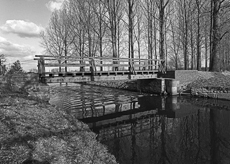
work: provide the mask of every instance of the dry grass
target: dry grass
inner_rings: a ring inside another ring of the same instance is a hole
[[[96,135],[90,131],[87,125],[68,115],[68,112],[61,109],[58,109],[46,103],[41,103],[38,101],[29,99],[25,96],[20,96],[10,90],[8,93],[1,97],[0,102],[0,159],[1,163],[20,163],[29,157],[31,157],[40,161],[48,161],[53,164],[59,164],[86,163],[84,164],[92,163],[96,163],[100,164],[105,163],[116,163],[114,156],[110,155],[105,147],[96,141]],[[0,90],[3,91],[3,86]]]

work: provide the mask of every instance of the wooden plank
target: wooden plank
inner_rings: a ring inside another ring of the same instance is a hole
[[[83,76],[85,77],[79,76],[75,76],[77,77],[57,77],[49,78],[47,77],[45,78],[47,83],[69,83],[80,82],[84,82],[91,81],[91,76]]]
[[[130,74],[130,72],[129,71],[123,72],[110,71],[108,72],[97,72],[96,74],[101,76],[106,75],[106,76],[115,75],[119,75]]]
[[[148,75],[130,75],[130,79],[146,79],[153,78],[157,78],[157,74],[150,74]]]
[[[35,57],[54,57],[51,55],[35,55]]]
[[[150,74],[148,73],[157,73],[159,71],[157,70],[136,70],[135,72],[139,73],[137,72],[143,72],[145,74],[146,73]]]
[[[72,64],[68,63],[66,64],[62,63],[64,64],[52,63],[45,63],[45,67],[90,67],[90,64],[85,64],[85,65],[74,63]]]
[[[130,61],[128,60],[135,61],[163,61],[159,59],[144,59],[140,58],[142,59],[136,58],[121,58],[105,57],[86,57],[88,58],[83,58],[83,60],[90,60],[92,59],[97,60],[97,59],[100,60],[104,60],[102,59],[109,60],[119,61],[123,60]],[[80,57],[74,56],[60,56],[44,55],[35,55],[35,60],[38,57],[50,58],[63,59],[63,58],[72,59],[82,60]]]
[[[83,76],[86,74],[87,75],[91,75],[91,72],[87,71],[88,72],[47,72],[44,74],[48,75],[52,74],[54,76],[59,76],[57,75],[64,76],[80,76],[84,75]],[[96,74],[101,76],[106,75],[106,76],[113,75],[121,75],[130,74],[130,72],[128,71],[107,71],[109,72],[103,71],[97,71]],[[135,71],[136,74],[146,75],[147,74],[154,74],[158,72],[155,70],[146,70],[144,71]]]
[[[88,64],[84,64],[86,65],[75,63],[68,63],[66,64],[62,63],[64,64],[52,63],[45,63],[45,65],[43,66],[48,67],[89,67],[92,65]],[[131,65],[127,64],[106,64],[100,65],[102,64],[96,64],[96,67],[119,67],[117,68],[122,67],[128,67]],[[146,68],[144,69],[149,69],[147,68],[151,66],[154,67],[156,66],[154,65],[135,65],[137,64],[133,65],[135,67],[133,68],[139,69],[139,67],[148,67]]]
[[[97,67],[101,66],[100,67],[102,66],[107,67],[107,66],[118,67],[128,67],[131,65],[129,63],[125,64],[124,63],[120,64],[106,63],[108,64],[96,64]],[[149,64],[144,64],[146,65],[142,64],[134,64],[131,66],[137,67],[135,68],[144,67],[154,67],[157,65]]]
[[[93,59],[91,58],[86,58],[72,57],[66,56],[68,57],[62,56],[60,57],[56,56],[52,56],[38,55],[40,56],[36,55],[35,56],[34,60],[39,60],[40,57],[44,57],[45,60],[55,60],[59,61],[57,60],[63,61],[67,60],[68,62],[68,59],[71,59],[71,61],[90,61]]]
[[[125,60],[129,60],[133,61],[131,60],[136,61],[140,61],[138,60],[145,61],[162,61],[159,59],[146,59],[132,58],[120,58],[106,57],[94,57],[94,59],[108,59],[116,61],[117,60],[118,61]]]
[[[129,79],[129,75],[123,75],[125,76],[119,75],[116,76],[114,75],[107,76],[103,75],[101,76],[94,76],[94,81],[102,81],[117,80],[125,80]]]
[[[127,67],[130,65],[128,64],[96,64],[96,67]]]
[[[88,71],[82,72],[78,71],[80,72],[72,71],[74,72],[67,72],[68,73],[72,73],[79,74],[79,75],[83,73],[87,73],[90,74],[92,72]],[[60,73],[64,73],[62,74],[67,73],[65,72],[45,72],[45,74],[49,74],[58,75]]]

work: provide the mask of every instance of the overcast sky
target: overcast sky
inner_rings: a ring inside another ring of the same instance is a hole
[[[39,37],[40,32],[47,26],[49,22],[50,16],[53,10],[59,9],[63,1],[64,0],[0,0],[0,53],[5,55],[7,59],[7,63],[10,64],[16,61],[16,60],[20,60],[24,70],[28,70],[37,67],[37,62],[33,60],[35,54],[42,54],[44,50],[41,46],[41,40]]]

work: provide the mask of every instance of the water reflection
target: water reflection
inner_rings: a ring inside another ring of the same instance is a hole
[[[86,123],[98,134],[98,139],[107,146],[111,153],[115,155],[119,163],[124,164],[148,164],[156,163],[165,164],[169,163],[182,164],[206,163],[211,164],[227,164],[230,160],[230,125],[230,102],[221,100],[201,99],[182,97],[168,97],[146,96],[140,95],[136,93],[107,89],[103,89],[95,87],[84,86],[80,86],[74,89],[69,87],[68,91],[56,93],[50,102],[66,110],[72,115]]]
[[[212,164],[227,163],[230,159],[230,151],[229,153],[230,145],[229,141],[230,134],[228,130],[230,128],[229,119],[230,115],[228,111],[220,111],[219,109],[211,108],[200,108],[194,107],[194,111],[189,110],[183,113],[179,112],[175,112],[172,119],[171,110],[169,115],[165,115],[157,114],[153,115],[148,118],[138,119],[128,124],[119,124],[115,126],[107,127],[97,131],[101,142],[108,146],[111,152],[116,155],[119,163],[187,163],[208,163]]]

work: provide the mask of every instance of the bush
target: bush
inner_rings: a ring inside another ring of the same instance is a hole
[[[15,90],[16,87],[15,87],[18,82],[16,77],[15,79],[14,77],[16,76],[20,77],[19,76],[23,78],[25,75],[25,73],[22,68],[19,60],[17,60],[17,61],[13,63],[13,64],[7,72],[5,76],[4,75],[4,79],[7,83],[6,82],[6,87],[12,91]],[[18,91],[17,89],[16,91]]]

